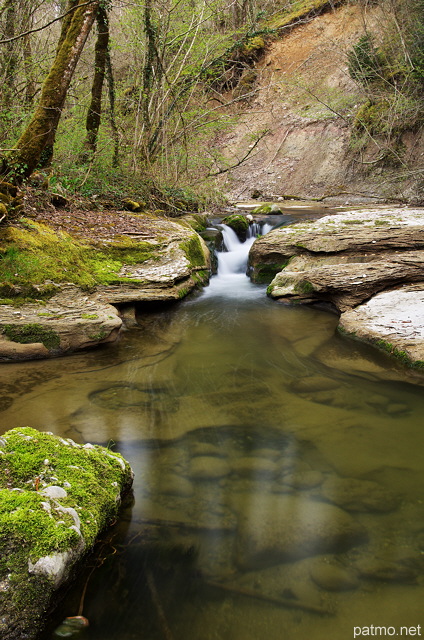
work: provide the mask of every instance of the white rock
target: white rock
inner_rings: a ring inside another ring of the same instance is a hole
[[[57,499],[66,498],[67,494],[66,490],[59,486],[55,485],[50,485],[52,486],[47,487],[40,492],[41,494],[53,499]]]

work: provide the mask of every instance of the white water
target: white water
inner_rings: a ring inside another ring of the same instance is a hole
[[[248,257],[249,251],[254,241],[258,235],[265,235],[273,228],[271,224],[266,223],[261,227],[259,224],[255,223],[249,226],[246,241],[241,242],[234,231],[226,225],[219,225],[222,232],[225,250],[217,253],[218,263],[218,273],[211,278],[210,285],[205,290],[205,295],[221,298],[243,299],[244,300],[258,297],[263,294],[263,285],[256,285],[251,282],[246,274]]]

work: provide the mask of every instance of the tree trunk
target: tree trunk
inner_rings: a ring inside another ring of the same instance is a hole
[[[86,122],[86,137],[80,159],[83,162],[87,162],[96,153],[97,145],[98,133],[101,121],[101,108],[103,88],[109,51],[109,26],[107,12],[101,4],[98,9],[97,18],[98,34],[95,49],[94,75],[91,93],[91,102],[88,111]]]
[[[18,182],[31,174],[37,166],[43,153],[48,145],[52,147],[56,130],[74,71],[96,16],[99,5],[99,0],[94,0],[89,5],[83,0],[70,0],[68,8],[77,7],[70,15],[69,20],[64,20],[55,60],[43,85],[38,106],[30,122],[17,143],[7,162],[13,179]]]
[[[6,43],[2,63],[3,71],[3,103],[6,110],[11,108],[14,91],[16,69],[18,65],[17,46],[15,41]],[[16,12],[15,0],[7,0],[4,6],[5,16],[5,23],[4,36],[11,39],[15,34]]]

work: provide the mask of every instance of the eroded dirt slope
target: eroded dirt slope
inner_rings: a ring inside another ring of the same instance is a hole
[[[270,197],[292,194],[313,197],[338,193],[338,200],[351,202],[400,197],[417,201],[420,197],[417,173],[411,174],[409,170],[422,168],[424,145],[422,131],[404,137],[408,170],[383,167],[373,162],[378,148],[371,143],[362,155],[352,150],[351,137],[351,120],[358,106],[367,98],[349,76],[346,54],[363,34],[365,25],[374,33],[378,33],[382,21],[381,8],[376,6],[364,10],[363,6],[348,4],[319,16],[287,32],[286,36],[274,42],[258,65],[256,91],[249,103],[239,104],[239,123],[219,141],[219,145],[232,160],[243,157],[255,140],[254,135],[266,129],[270,132],[261,140],[248,160],[224,177],[221,184],[232,200],[247,199],[255,189]]]

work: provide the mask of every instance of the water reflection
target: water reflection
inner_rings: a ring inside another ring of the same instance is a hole
[[[228,281],[215,279],[208,290],[173,309],[139,309],[138,327],[125,335],[120,344],[62,360],[4,365],[0,371],[6,400],[1,407],[1,431],[27,424],[81,441],[111,443],[129,459],[135,471],[134,504],[129,507],[61,609],[59,618],[78,614],[81,604],[91,627],[78,629],[80,638],[95,640],[165,639],[186,640],[260,640],[349,638],[355,626],[376,625],[409,626],[422,624],[424,527],[422,499],[424,479],[422,455],[424,441],[422,388],[385,356],[335,334],[336,317],[316,310],[279,305],[266,298],[263,287],[252,285],[242,273],[227,273]]]

